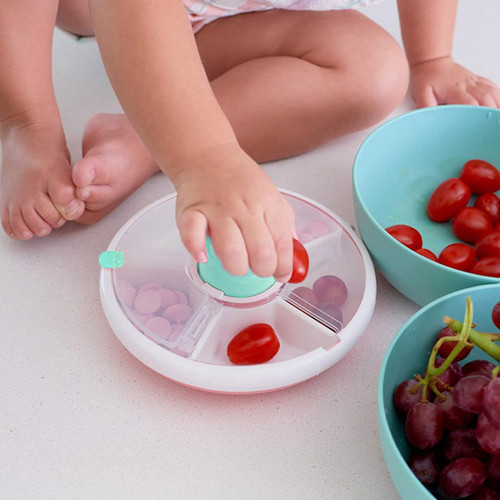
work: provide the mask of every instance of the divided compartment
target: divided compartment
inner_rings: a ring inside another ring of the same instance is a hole
[[[363,299],[366,287],[365,265],[359,247],[350,234],[345,229],[340,222],[327,215],[322,223],[329,226],[329,232],[316,238],[304,244],[310,259],[309,273],[303,282],[296,284],[287,284],[281,292],[281,297],[295,308],[312,317],[334,333],[341,331],[351,320],[358,310]],[[333,305],[322,302],[312,290],[315,282],[320,278],[328,275],[335,276],[344,282],[347,288],[347,297],[343,303]],[[319,220],[316,211],[314,220]],[[337,314],[335,305],[339,310],[341,315]]]
[[[270,364],[288,360],[317,350],[326,350],[334,346],[340,339],[325,328],[318,328],[317,322],[289,304],[278,296],[272,301],[262,305],[243,310],[236,307],[223,306],[219,313],[212,317],[211,325],[199,340],[190,357],[194,361],[220,365],[232,365],[227,355],[227,347],[233,337],[246,327],[258,323],[267,323],[273,328],[280,342],[280,348],[275,357],[265,364]]]
[[[186,274],[184,268],[188,256],[175,225],[175,204],[172,196],[171,203],[164,199],[141,214],[140,223],[131,223],[116,244],[116,251],[122,251],[125,256],[123,267],[112,270],[114,290],[120,306],[126,316],[137,329],[156,343],[170,349],[183,356],[187,356],[193,347],[193,334],[201,329],[195,327],[190,328],[190,342],[182,342],[188,324],[202,315],[196,313],[205,301],[205,295],[196,288]],[[161,304],[157,303],[161,296]]]

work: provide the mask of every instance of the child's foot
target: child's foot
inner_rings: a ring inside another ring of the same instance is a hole
[[[71,177],[71,167],[69,154],[62,134],[46,127],[34,126],[25,126],[11,130],[3,137],[2,148],[2,171],[0,191],[2,228],[9,236],[15,239],[29,240],[35,235],[41,237],[46,236],[55,228],[61,227],[66,221],[80,217],[84,209],[84,203],[76,197],[75,190]]]
[[[101,219],[115,208],[150,177],[159,170],[148,151],[125,116],[121,114],[98,114],[89,121],[84,132],[83,143],[83,158],[76,163],[73,168],[73,181],[77,188],[77,196],[85,202],[85,213],[76,221],[85,224],[91,224]]]

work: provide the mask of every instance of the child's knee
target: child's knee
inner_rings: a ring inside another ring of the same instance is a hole
[[[399,105],[407,93],[409,81],[409,70],[406,56],[397,42],[391,39],[378,49],[374,47],[373,54],[367,54],[363,62],[364,70],[358,77],[360,88],[360,98],[364,108],[374,114],[374,120],[382,119]]]

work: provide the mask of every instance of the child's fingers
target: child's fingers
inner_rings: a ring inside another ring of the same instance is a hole
[[[196,210],[190,210],[177,216],[177,223],[182,241],[184,245],[195,261],[201,263],[207,260],[206,242],[207,230],[207,219],[202,213]]]
[[[285,201],[283,213],[272,216],[267,215],[266,220],[269,231],[273,238],[277,259],[276,268],[274,272],[274,276],[277,281],[286,282],[290,277],[292,273],[293,255],[293,242],[292,240],[294,224],[294,213]],[[290,224],[286,224],[287,219]]]
[[[274,275],[277,265],[277,254],[273,238],[269,231],[267,224],[263,216],[259,217],[250,217],[240,226],[248,253],[249,265],[253,272],[259,276],[266,277]]]
[[[496,107],[500,107],[500,89],[490,81],[481,77],[478,80],[475,86],[472,87],[469,91],[478,102],[481,106]]]
[[[421,108],[437,106],[439,104],[434,92],[433,88],[430,86],[424,86],[426,87],[418,88],[414,89],[414,97],[418,108]]]
[[[209,230],[215,252],[219,258],[224,268],[230,273],[234,275],[243,275],[247,274],[249,267],[249,261],[244,239],[238,224],[231,218],[228,217],[213,223],[209,220]]]

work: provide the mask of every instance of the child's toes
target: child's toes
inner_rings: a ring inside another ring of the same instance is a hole
[[[5,220],[3,217],[2,222],[6,221],[5,225],[3,223],[4,229],[9,236],[15,239],[28,240],[32,238],[34,234],[28,226],[21,211],[20,207],[11,207],[7,210],[7,214]]]
[[[76,162],[72,169],[72,178],[73,182],[77,188],[84,188],[94,183],[96,174],[95,175],[95,170],[93,158],[91,157],[85,157],[80,160]]]
[[[44,196],[39,202],[35,208],[38,213],[43,220],[48,223],[51,228],[58,228],[62,226],[67,220],[61,215],[52,202],[47,196]]]
[[[49,186],[48,193],[50,199],[62,217],[68,220],[74,220],[81,216],[85,209],[85,203],[76,196],[75,189],[72,185],[62,184],[55,182]]]
[[[51,232],[52,228],[42,217],[35,209],[35,208],[31,206],[28,208],[23,208],[21,212],[26,225],[36,236],[41,237],[47,236]]]

